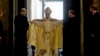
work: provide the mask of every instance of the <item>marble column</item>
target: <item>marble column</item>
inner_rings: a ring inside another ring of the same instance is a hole
[[[80,0],[80,15],[81,15],[80,19],[81,17],[80,21],[80,25],[81,37],[80,39],[81,43],[80,42],[81,48],[81,56],[84,56],[84,21],[83,8],[83,0]]]

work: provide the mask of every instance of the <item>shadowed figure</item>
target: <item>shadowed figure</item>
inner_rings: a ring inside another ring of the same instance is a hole
[[[74,10],[69,10],[69,13],[68,13],[69,17],[68,17],[68,21],[65,24],[64,26],[65,29],[64,30],[63,32],[64,32],[63,35],[66,36],[67,40],[66,41],[68,41],[66,44],[67,44],[67,51],[68,51],[68,54],[70,56],[76,55],[77,56],[81,55],[79,54],[80,52],[77,52],[80,51],[79,49],[80,49],[79,43],[80,44],[80,23],[79,23],[79,20],[75,14]],[[77,50],[79,50],[77,51]],[[67,36],[66,35],[67,35]]]
[[[15,17],[15,22],[14,20],[15,28],[15,45],[14,52],[14,56],[27,56],[27,32],[29,25],[27,19],[26,15],[25,17],[26,13],[26,9],[24,8],[22,8],[20,12],[20,14],[17,14],[19,15]]]
[[[100,56],[99,52],[100,48],[100,44],[99,46],[100,42],[100,34],[99,36],[100,29],[99,24],[100,26],[99,20],[100,18],[100,14],[98,13],[96,5],[91,5],[93,6],[90,6],[91,17],[88,22],[88,28],[87,26],[88,30],[88,35],[85,46],[85,56]]]

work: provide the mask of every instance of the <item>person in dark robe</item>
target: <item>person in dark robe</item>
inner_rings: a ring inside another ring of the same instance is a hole
[[[0,39],[2,39],[3,35],[3,24],[2,19],[3,13],[4,12],[0,11]]]
[[[4,12],[0,11],[0,55],[4,55],[3,54],[2,50],[3,52],[2,46],[3,48],[2,44],[3,46],[2,40],[3,42],[3,24],[2,19],[3,13]]]
[[[92,14],[90,13],[89,12],[86,19],[85,17],[84,24],[84,55],[86,56],[90,56],[94,53],[92,53],[93,49],[93,38],[91,34],[92,26],[91,28],[92,24],[91,20],[92,22],[92,16],[91,18]]]
[[[27,17],[25,16],[26,14],[26,9],[24,8],[22,8],[19,14],[17,14],[19,15],[15,17],[15,22],[14,20],[15,28],[15,43],[14,56],[27,56],[27,31],[29,27],[28,20],[27,22]]]
[[[64,35],[66,35],[67,40],[65,40],[69,42],[67,44],[66,42],[67,48],[68,53],[66,53],[70,56],[77,55],[75,56],[80,56],[80,52],[78,52],[76,51],[80,49],[80,48],[79,44],[80,45],[79,43],[81,42],[79,42],[80,38],[79,39],[80,35],[79,32],[80,34],[80,28],[79,30],[80,26],[79,28],[80,24],[79,26],[79,21],[75,14],[74,10],[69,10],[69,14],[68,12],[69,16],[68,20],[64,26],[65,30],[64,28]]]
[[[90,12],[92,13],[90,23],[90,35],[92,40],[91,44],[92,42],[92,48],[90,49],[93,49],[89,51],[93,51],[91,52],[92,56],[100,56],[99,52],[100,48],[100,35],[99,34],[100,30],[100,26],[98,25],[100,25],[99,21],[100,17],[100,14],[98,13],[96,5],[92,5],[91,7],[90,5]]]
[[[2,11],[0,11],[0,55],[3,56],[7,55],[7,45],[5,40],[6,40],[5,36],[6,38],[6,32],[4,31],[3,22],[3,18],[2,18],[4,14],[4,12]]]

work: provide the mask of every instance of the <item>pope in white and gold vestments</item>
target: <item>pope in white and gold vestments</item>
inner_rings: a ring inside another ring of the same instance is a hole
[[[63,44],[62,46],[63,42],[62,44],[63,40],[63,36],[62,33],[63,35],[62,31],[63,29],[62,28],[63,26],[62,21],[57,20],[50,17],[51,10],[49,10],[51,9],[47,7],[45,11],[46,15],[46,18],[44,18],[40,20],[33,20],[30,25],[28,33],[28,44],[30,44],[36,47],[36,49],[35,56],[58,56],[58,52],[57,54],[58,50],[58,48],[62,48]]]

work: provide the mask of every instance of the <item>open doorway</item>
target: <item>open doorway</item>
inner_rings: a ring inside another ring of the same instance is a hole
[[[35,19],[43,19],[41,18],[45,17],[44,10],[46,7],[50,7],[52,11],[51,17],[59,20],[63,20],[63,0],[44,0],[46,1],[40,0],[30,0],[30,2],[29,4],[29,0],[27,1],[28,7],[27,5],[28,13],[28,17],[30,21],[34,20]]]

